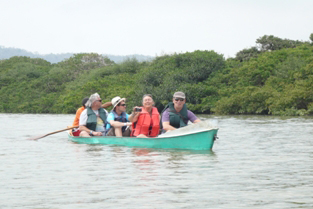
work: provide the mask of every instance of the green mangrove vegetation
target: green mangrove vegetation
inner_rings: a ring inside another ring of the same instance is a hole
[[[161,111],[171,98],[174,92],[179,90],[186,92],[188,108],[196,113],[237,114],[290,115],[313,115],[313,34],[310,34],[310,41],[295,41],[266,35],[256,40],[257,46],[239,51],[234,58],[225,59],[223,55],[212,51],[198,51],[160,56],[150,61],[140,62],[135,59],[130,59],[117,64],[106,57],[95,53],[87,54],[77,54],[61,62],[53,64],[43,59],[17,56],[9,59],[0,60],[0,112],[5,113],[75,113],[83,98],[93,93],[98,92],[104,102],[110,101],[115,96],[127,97],[128,111],[135,105],[141,105],[141,99],[143,94],[149,93],[153,95],[157,108]]]

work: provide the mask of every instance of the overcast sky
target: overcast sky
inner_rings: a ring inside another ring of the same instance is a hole
[[[287,39],[308,41],[310,35],[313,31],[313,0],[0,0],[0,46],[20,48],[41,54],[56,53],[66,53],[95,52],[101,54],[109,54],[120,55],[139,54],[155,56],[165,54],[188,52],[196,50],[213,50],[227,57],[232,57],[240,50],[254,46],[256,39],[264,35],[272,35]]]

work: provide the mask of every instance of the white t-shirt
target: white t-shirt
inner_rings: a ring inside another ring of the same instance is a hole
[[[105,133],[105,125],[103,121],[102,120],[99,115],[99,111],[98,110],[94,110],[92,111],[96,114],[97,118],[97,123],[96,130],[94,131],[99,132]],[[87,109],[86,109],[81,113],[79,121],[79,125],[86,126],[88,117],[87,113]],[[107,117],[108,113],[104,108],[104,110],[106,114]]]

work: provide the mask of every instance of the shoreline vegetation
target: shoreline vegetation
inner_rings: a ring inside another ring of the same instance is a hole
[[[135,59],[129,59],[121,63],[115,63],[105,56],[93,53],[77,54],[61,62],[53,64],[43,59],[20,56],[16,56],[9,59],[0,60],[0,113],[75,113],[80,104],[82,99],[96,92],[100,94],[103,101],[107,102],[117,95],[127,98],[128,112],[133,106],[140,105],[142,96],[147,93],[153,94],[156,107],[161,111],[172,98],[172,94],[178,90],[186,93],[188,109],[198,114],[248,114],[298,116],[313,115],[313,32],[309,41],[295,41],[266,35],[256,40],[256,46],[239,51],[234,58],[225,59],[223,55],[212,51],[197,51],[180,54],[165,55],[157,57],[150,61],[139,62]]]

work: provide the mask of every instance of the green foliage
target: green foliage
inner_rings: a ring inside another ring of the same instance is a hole
[[[220,114],[268,114],[269,111],[267,103],[267,99],[272,97],[273,89],[269,89],[252,86],[250,86],[243,89],[238,89],[236,94],[233,94],[229,97],[224,97],[216,103],[215,108],[213,108],[213,111]]]
[[[89,72],[82,73],[79,78],[72,81],[67,84],[63,93],[56,102],[54,106],[55,110],[61,110],[62,113],[74,113],[79,105],[78,101],[80,101],[85,97],[87,97],[95,92],[99,93],[101,97],[104,102],[111,101],[111,99],[117,95],[128,99],[129,108],[135,104],[134,100],[132,98],[134,97],[135,75],[139,71],[141,67],[147,65],[144,63],[140,63],[135,59],[130,59],[120,64],[113,64],[105,67],[97,68]]]
[[[104,102],[111,101],[112,97],[119,96],[127,98],[127,109],[130,113],[132,106],[141,105],[143,94],[151,93],[160,112],[168,102],[172,100],[172,96],[175,91],[183,91],[187,95],[187,108],[197,113],[235,114],[307,115],[313,115],[313,45],[304,42],[282,39],[272,36],[264,36],[256,40],[260,48],[254,47],[239,51],[234,58],[224,59],[224,56],[213,51],[197,51],[180,54],[166,55],[158,57],[150,62],[139,62],[135,59],[129,59],[117,64],[107,58],[97,54],[78,54],[60,63],[52,64],[41,59],[34,59],[27,57],[15,57],[5,60],[0,60],[0,112],[13,113],[74,113],[80,105],[82,99],[96,92],[99,93]]]
[[[269,51],[279,50],[289,48],[294,48],[301,45],[307,45],[310,43],[308,42],[304,42],[296,40],[297,41],[287,39],[283,39],[276,37],[272,35],[265,35],[256,40],[258,47],[253,47],[239,51],[236,55],[235,59],[241,61],[241,62],[246,61],[247,61],[253,58],[257,58],[261,53]]]
[[[243,61],[247,61],[251,59],[252,58],[257,58],[260,53],[261,53],[258,49],[257,47],[252,47],[248,49],[244,49],[240,51],[237,53],[236,54],[235,60],[236,59],[242,62]]]
[[[264,52],[265,51],[271,51],[278,50],[286,48],[294,48],[303,44],[308,44],[308,42],[304,42],[296,40],[297,41],[287,39],[283,39],[276,37],[272,35],[265,35],[257,39],[256,43],[260,45],[260,51]]]
[[[312,104],[313,100],[312,96],[313,57],[313,46],[302,45],[296,48],[284,49],[264,53],[255,58],[243,63],[241,66],[228,68],[228,73],[224,74],[221,72],[215,75],[213,80],[206,82],[210,85],[220,86],[218,91],[219,99],[213,106],[213,112],[221,114],[263,114],[286,115],[305,115],[312,114]],[[216,82],[218,77],[224,84],[220,85]]]
[[[156,106],[161,111],[167,103],[171,101],[173,93],[178,90],[186,92],[188,102],[190,101],[198,103],[202,97],[207,96],[207,94],[203,93],[201,97],[196,96],[193,89],[195,89],[198,83],[206,80],[212,73],[223,69],[225,65],[225,61],[222,55],[220,55],[212,51],[196,51],[191,53],[168,55],[157,58],[153,61],[139,73],[135,90],[136,98],[137,100],[141,99],[142,95],[148,93],[153,94]],[[208,92],[207,90],[200,90],[199,93],[203,92]],[[199,89],[204,89],[206,88],[199,87]],[[195,85],[195,87],[191,88],[189,87]]]

